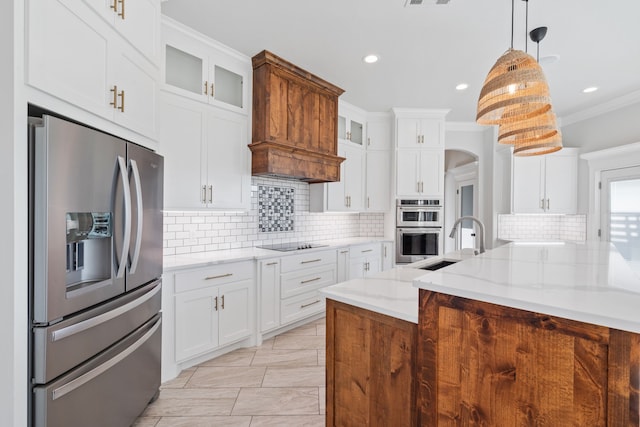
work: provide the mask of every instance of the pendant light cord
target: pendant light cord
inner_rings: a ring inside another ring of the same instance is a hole
[[[525,31],[525,53],[528,53],[528,7],[529,1],[527,0],[523,0],[526,2],[526,6]]]
[[[513,49],[514,31],[514,4],[515,0],[512,0],[512,13],[511,32],[511,49]]]

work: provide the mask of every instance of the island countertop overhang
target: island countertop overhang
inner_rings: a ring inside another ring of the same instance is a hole
[[[513,242],[437,271],[431,272],[416,278],[412,283],[417,288],[446,294],[608,327],[640,334],[640,278],[632,270],[612,244],[604,242],[570,243],[527,243]]]

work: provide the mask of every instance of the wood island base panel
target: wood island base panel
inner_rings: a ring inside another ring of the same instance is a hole
[[[326,426],[415,426],[417,418],[415,409],[416,395],[416,355],[417,325],[412,323],[328,299],[326,303],[326,354]]]
[[[640,335],[615,329],[531,312],[420,289],[417,373],[418,377],[417,424],[423,426],[547,426],[624,427],[640,425]],[[354,366],[364,366],[360,360]]]

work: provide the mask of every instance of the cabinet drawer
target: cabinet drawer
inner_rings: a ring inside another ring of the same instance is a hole
[[[318,291],[311,292],[283,300],[281,304],[281,324],[284,325],[324,311],[325,309],[325,298],[320,295]]]
[[[290,256],[282,258],[281,271],[283,273],[310,268],[322,265],[331,264],[331,263],[335,264],[337,259],[335,250],[328,250],[326,251],[321,251]]]
[[[210,267],[178,273],[175,274],[175,293],[198,289],[214,285],[218,285],[252,278],[254,266],[252,261],[223,264]]]
[[[283,299],[317,289],[323,287],[332,285],[336,283],[336,270],[335,265],[329,267],[306,270],[281,275],[281,299]]]
[[[362,257],[377,257],[381,255],[381,243],[373,243],[369,244],[354,246],[350,247],[350,258],[352,259]]]

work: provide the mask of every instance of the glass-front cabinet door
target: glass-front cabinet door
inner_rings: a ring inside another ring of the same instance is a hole
[[[163,30],[164,42],[163,40],[164,58],[163,89],[186,97],[241,113],[248,113],[248,87],[247,83],[251,68],[251,60],[232,52],[228,53],[214,45],[210,45],[170,26],[164,26]]]
[[[356,120],[340,115],[338,117],[338,138],[341,140],[345,140],[359,145],[363,145],[364,137],[364,126],[363,121],[360,122]]]

